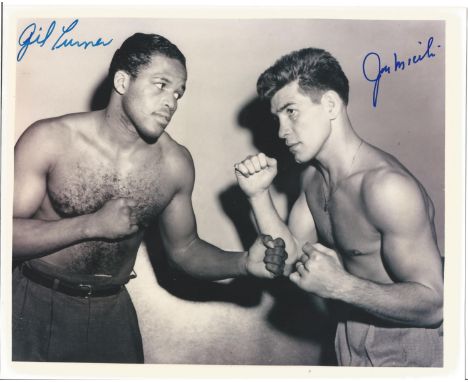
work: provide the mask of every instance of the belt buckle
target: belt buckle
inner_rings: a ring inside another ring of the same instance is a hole
[[[84,297],[88,297],[92,295],[93,291],[93,289],[91,285],[89,284],[79,284],[79,287],[82,288],[88,288],[87,296]]]

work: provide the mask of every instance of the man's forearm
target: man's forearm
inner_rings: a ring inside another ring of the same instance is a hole
[[[260,233],[270,235],[273,237],[279,237],[283,239],[285,243],[287,253],[291,255],[295,253],[299,250],[297,242],[288,227],[279,215],[274,205],[269,191],[268,190],[249,199]]]
[[[90,234],[87,215],[77,217],[52,221],[22,218],[13,218],[13,257],[17,260],[23,260],[40,257],[47,255],[84,240],[88,239]]]
[[[173,250],[169,257],[173,265],[177,268],[197,278],[209,280],[219,280],[248,275],[246,267],[247,252],[231,252],[225,251],[198,238],[196,238],[185,248]]]
[[[332,292],[331,298],[340,300],[363,309],[372,314],[385,320],[406,325],[418,327],[437,327],[442,322],[443,312],[443,298],[441,294],[421,284],[413,282],[406,282],[391,284],[381,284],[359,278],[352,275],[348,275],[346,282],[341,282],[339,286]]]

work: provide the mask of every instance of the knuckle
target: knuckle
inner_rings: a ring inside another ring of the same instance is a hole
[[[282,247],[286,246],[285,245],[285,243],[283,239],[281,238],[277,238],[276,241],[276,245]]]
[[[272,264],[276,264],[278,261],[277,262],[277,257],[273,255],[270,256],[266,259],[268,263]]]
[[[308,243],[305,243],[302,249],[306,252],[312,252],[314,249],[313,245],[311,243],[307,242]]]
[[[277,272],[279,268],[277,265],[270,263],[269,262],[266,266],[267,269],[274,272]]]

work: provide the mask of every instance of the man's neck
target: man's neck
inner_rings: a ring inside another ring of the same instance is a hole
[[[102,117],[102,121],[100,124],[100,137],[109,144],[116,150],[129,152],[139,148],[144,141],[140,136],[131,122],[122,110],[121,104],[116,102],[112,98],[108,106],[103,112]]]
[[[315,158],[317,167],[324,177],[327,184],[331,187],[335,187],[337,183],[351,175],[356,168],[355,166],[364,141],[357,135],[352,126],[347,115],[344,116],[332,121],[331,133],[321,150]]]

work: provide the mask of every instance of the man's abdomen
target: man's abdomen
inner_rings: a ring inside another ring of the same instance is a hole
[[[64,273],[68,273],[90,275],[96,275],[104,277],[110,277],[119,279],[128,277],[134,266],[136,256],[141,240],[141,234],[138,237],[117,242],[89,241],[74,245],[39,259],[43,263],[49,264],[53,267],[57,267],[63,270]],[[35,260],[31,260],[30,263],[34,264]]]

